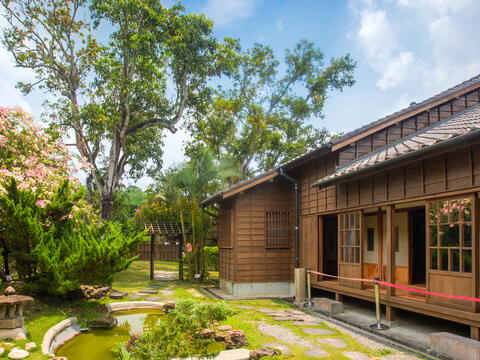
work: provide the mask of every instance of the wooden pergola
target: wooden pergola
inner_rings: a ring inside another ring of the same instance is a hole
[[[182,243],[183,243],[182,238],[184,234],[182,230],[182,226],[180,223],[172,222],[161,222],[159,223],[147,223],[143,226],[147,232],[147,235],[150,235],[151,239],[150,252],[150,281],[154,281],[154,271],[155,249],[155,236],[167,236],[175,238],[179,238],[179,249],[178,255],[180,260],[179,267],[179,279],[183,281],[183,273],[182,254],[183,250]],[[185,234],[191,234],[191,228],[190,224],[184,224]]]

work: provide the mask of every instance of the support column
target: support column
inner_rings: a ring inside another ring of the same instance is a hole
[[[304,302],[306,299],[306,273],[305,268],[296,268],[294,269],[295,273],[295,301],[298,302]]]
[[[387,245],[387,272],[386,277],[386,281],[394,284],[396,279],[395,278],[395,210],[394,205],[388,205],[386,209]],[[387,287],[387,294],[393,296],[395,295],[395,289],[391,287]]]
[[[151,237],[150,259],[150,281],[154,281],[154,272],[155,248],[155,243],[154,238],[155,240],[155,235],[152,234]]]
[[[390,322],[394,322],[396,319],[396,309],[390,306],[386,306],[386,320]]]
[[[470,335],[471,339],[476,340],[480,340],[480,328],[475,326],[470,326]]]
[[[343,301],[343,295],[339,293],[335,293],[335,300],[341,302]]]
[[[377,225],[377,229],[378,233],[377,240],[378,238],[377,251],[378,258],[377,262],[378,266],[377,276],[381,279],[383,279],[383,217],[382,208],[378,206]]]

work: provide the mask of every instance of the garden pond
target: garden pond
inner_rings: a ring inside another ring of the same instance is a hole
[[[155,310],[142,310],[124,311],[120,311],[113,314],[118,320],[118,325],[110,329],[93,329],[86,333],[80,334],[65,344],[57,351],[56,355],[66,357],[70,360],[77,360],[94,359],[111,360],[118,359],[114,351],[117,343],[125,344],[130,338],[132,334],[153,329],[160,321],[164,315],[161,311]]]

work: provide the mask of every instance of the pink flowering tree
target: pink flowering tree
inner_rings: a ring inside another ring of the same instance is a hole
[[[72,157],[58,132],[46,130],[35,124],[31,115],[19,108],[10,108],[0,107],[0,193],[4,193],[4,182],[11,178],[15,179],[19,189],[31,191],[40,195],[39,206],[43,206],[62,183],[67,179],[75,187],[79,188],[79,181],[74,175],[77,171],[73,165]]]

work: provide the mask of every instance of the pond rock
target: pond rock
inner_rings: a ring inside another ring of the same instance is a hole
[[[16,290],[11,286],[9,286],[5,289],[4,294],[6,296],[16,295]]]
[[[13,350],[9,352],[8,357],[10,359],[23,359],[28,357],[29,356],[29,352],[25,350],[19,349],[13,349]]]
[[[137,332],[137,333],[132,334],[130,338],[125,345],[125,349],[130,352],[134,346],[136,346],[137,341],[140,339],[142,333],[141,332]]]
[[[250,359],[253,360],[257,360],[262,358],[263,357],[269,357],[277,355],[280,355],[280,352],[277,350],[275,349],[261,348],[260,349],[252,350],[250,353]]]
[[[217,329],[217,330],[222,331],[227,331],[232,330],[232,326],[230,325],[220,325],[222,326],[218,326]]]
[[[215,334],[215,331],[212,329],[208,328],[206,329],[205,329],[200,332],[200,336],[204,338],[213,338]]]
[[[164,309],[165,313],[167,313],[171,310],[174,310],[176,306],[175,303],[167,303],[164,305]]]
[[[225,337],[224,342],[226,346],[226,349],[231,349],[238,348],[246,346],[248,346],[248,342],[242,330],[232,330],[228,331]]]
[[[77,290],[72,291],[68,294],[69,298],[74,299],[101,299],[105,298],[112,288],[108,287],[104,287],[96,285],[81,285]]]
[[[112,299],[121,299],[128,295],[128,293],[126,292],[115,291],[117,292],[113,292],[108,296]]]
[[[108,315],[103,317],[96,319],[91,320],[87,322],[87,326],[91,328],[111,328],[117,325],[118,319],[110,315]]]

